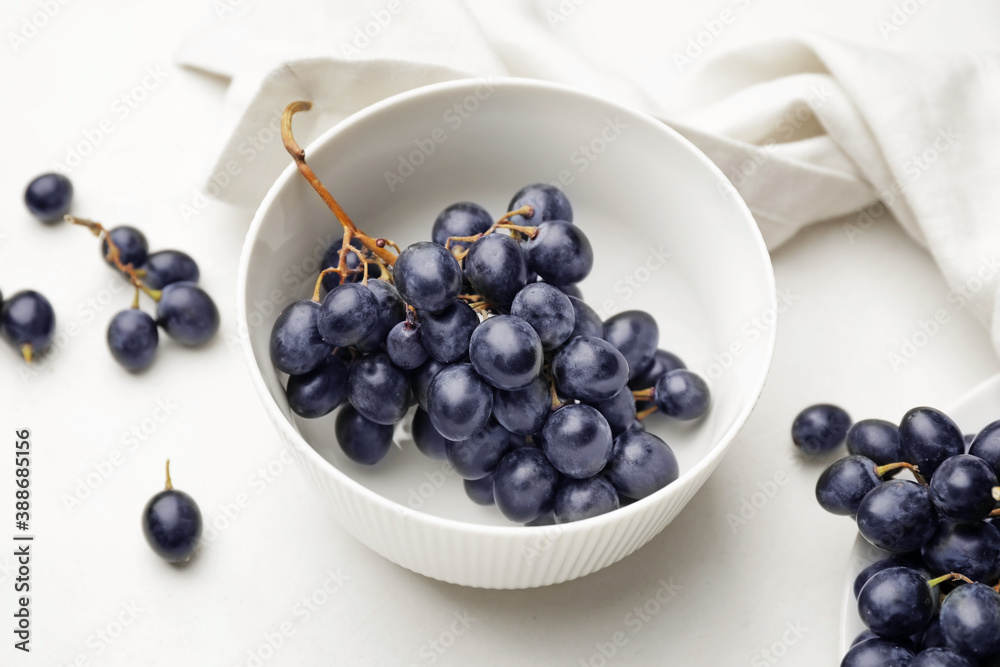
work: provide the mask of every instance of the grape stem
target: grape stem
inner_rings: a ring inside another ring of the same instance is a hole
[[[166,472],[166,476],[165,489],[168,490],[172,490],[173,488],[172,482],[170,474],[170,461],[171,460],[167,459],[165,468]]]
[[[950,573],[928,581],[928,585],[932,588],[949,581],[962,581],[966,583],[976,583],[964,575],[959,573]]]
[[[655,388],[651,387],[649,388],[640,390],[636,390],[632,392],[633,396],[636,400],[642,400],[647,401],[654,400],[655,396]]]
[[[502,216],[497,222],[492,225],[484,232],[479,234],[468,236],[454,236],[447,239],[445,245],[446,249],[451,250],[451,242],[469,242],[473,243],[483,237],[492,233],[497,229],[509,229],[525,235],[531,238],[536,238],[538,231],[538,227],[515,225],[506,222],[512,217],[519,215],[531,217],[534,213],[534,208],[530,205],[526,205],[508,212]],[[455,252],[456,258],[461,259],[467,252],[466,250],[460,258]]]
[[[882,478],[889,472],[900,469],[905,469],[909,470],[916,475],[919,474],[919,468],[916,466],[906,462],[898,462],[875,467],[875,472],[877,477]]]
[[[320,297],[321,289],[324,277],[332,273],[338,273],[338,267],[331,267],[321,271],[315,283],[312,299],[315,302],[320,302]]]
[[[657,411],[657,407],[654,406],[638,412],[637,411],[636,418],[640,421],[644,421],[648,417],[653,414]]]
[[[140,271],[131,264],[122,264],[120,250],[111,237],[108,231],[101,223],[87,219],[79,218],[67,214],[64,218],[68,223],[79,225],[87,228],[96,236],[103,239],[108,244],[108,251],[105,258],[112,262],[119,270],[127,275],[131,284],[145,293],[157,303],[162,295],[161,290],[153,290],[144,284],[139,275]],[[137,307],[138,295],[133,306]]]
[[[994,500],[999,501],[1000,501],[1000,486],[999,486],[992,488],[992,496]]]
[[[33,359],[33,345],[30,343],[23,343],[20,347],[21,354],[26,363],[32,363]]]
[[[348,232],[383,262],[390,267],[394,265],[397,256],[385,249],[389,243],[382,239],[382,245],[358,228],[311,168],[306,162],[305,151],[295,141],[292,131],[292,116],[301,111],[309,111],[312,107],[312,101],[297,101],[289,104],[283,111],[281,122],[281,134],[284,146],[293,159],[298,169],[331,210],[345,230],[345,239],[348,239]],[[398,248],[393,242],[392,246]]]

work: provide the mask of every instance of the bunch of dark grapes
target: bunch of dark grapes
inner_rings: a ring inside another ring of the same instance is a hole
[[[394,428],[416,402],[411,431],[418,450],[430,457],[449,460],[475,503],[495,504],[506,518],[521,523],[567,522],[596,516],[657,491],[678,478],[678,463],[668,444],[644,429],[642,419],[657,410],[678,420],[698,419],[709,409],[708,386],[673,354],[660,349],[657,323],[647,312],[627,311],[604,321],[581,299],[577,285],[593,268],[593,250],[585,234],[574,224],[571,203],[559,189],[543,183],[519,190],[498,222],[475,203],[462,202],[446,207],[434,222],[430,238],[401,249],[388,240],[368,236],[354,224],[312,172],[291,135],[291,116],[309,103],[293,103],[285,112],[282,138],[303,174],[329,205],[345,229],[344,237],[331,246],[311,299],[294,302],[280,313],[271,331],[270,354],[276,369],[289,375],[285,392],[291,409],[300,417],[317,418],[340,408],[334,423],[338,444],[352,461],[372,465],[383,459],[391,446]]]
[[[907,412],[899,425],[872,418],[851,425],[844,412],[832,406],[812,406],[797,419],[792,435],[800,446],[812,436],[821,438],[827,450],[846,439],[849,455],[830,464],[817,480],[816,497],[822,507],[831,513],[853,517],[863,538],[892,555],[862,570],[853,584],[859,613],[868,630],[860,635],[841,663],[843,667],[858,667],[870,665],[976,667],[1000,659],[1000,534],[997,505],[1000,494],[1000,420],[989,425],[973,437],[966,436],[946,414],[923,406]],[[902,472],[913,479],[897,478]]]

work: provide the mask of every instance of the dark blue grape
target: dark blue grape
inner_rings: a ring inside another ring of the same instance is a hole
[[[377,306],[377,321],[371,332],[355,345],[358,350],[368,353],[379,351],[384,347],[388,334],[396,324],[402,322],[405,317],[405,304],[396,289],[384,279],[369,280],[367,287],[376,298]]]
[[[50,347],[55,327],[55,313],[48,299],[38,292],[28,290],[19,292],[3,301],[2,311],[0,311],[0,335],[22,353],[26,361],[30,362],[35,354],[43,353]]]
[[[392,362],[398,367],[410,370],[417,368],[426,362],[429,356],[422,343],[421,327],[419,323],[403,321],[396,324],[386,337],[386,348]]]
[[[604,323],[604,338],[618,349],[629,364],[629,380],[633,379],[650,368],[659,342],[659,333],[656,321],[648,312],[633,310],[614,315]]]
[[[966,657],[945,648],[931,648],[922,651],[909,663],[909,667],[977,667],[976,663]]]
[[[424,409],[418,408],[414,415],[412,426],[412,436],[419,451],[427,457],[435,459],[446,459],[446,446],[449,441],[436,431],[431,422],[428,414]]]
[[[162,290],[160,299],[157,304],[157,322],[171,338],[186,346],[196,346],[204,344],[214,336],[218,329],[220,321],[219,312],[214,302],[206,292],[193,283],[182,282],[169,285]]]
[[[374,465],[383,459],[392,445],[393,425],[378,424],[364,417],[352,405],[348,404],[343,406],[337,414],[334,425],[336,437],[339,445],[345,454],[354,462],[365,465]]]
[[[467,440],[477,433],[486,425],[492,410],[492,390],[476,373],[470,363],[460,363],[445,367],[435,374],[428,387],[427,396],[427,411],[436,430],[449,440]]]
[[[941,606],[940,617],[941,627],[948,645],[962,654],[982,658],[1000,653],[1000,595],[989,586],[979,583],[959,585],[948,594]]]
[[[438,216],[433,225],[431,239],[435,243],[445,247],[450,237],[466,237],[478,235],[483,233],[492,226],[493,221],[489,213],[480,205],[470,202],[458,202],[447,207]],[[465,241],[456,241],[448,245],[449,249],[465,249],[472,243]]]
[[[936,532],[938,516],[928,491],[917,483],[905,480],[893,480],[884,482],[866,495],[858,508],[857,519],[859,531],[874,546],[895,553],[911,552],[921,548]]]
[[[487,506],[495,504],[493,492],[494,480],[494,475],[491,473],[479,479],[475,480],[463,479],[464,488],[468,497],[475,503],[479,505]]]
[[[878,465],[886,465],[904,460],[899,441],[899,427],[887,421],[876,419],[867,419],[858,422],[851,426],[846,435],[848,453],[856,455],[864,456],[872,460]]]
[[[186,253],[176,250],[165,250],[149,254],[141,268],[144,273],[142,279],[145,284],[152,289],[161,289],[166,286],[178,282],[186,282],[197,283],[200,277],[200,271],[196,262]]]
[[[500,315],[485,320],[475,329],[469,345],[470,359],[477,373],[491,385],[499,389],[510,390],[526,387],[539,377],[543,359],[543,350],[538,336],[528,323],[521,319],[512,316]]]
[[[656,382],[655,389],[655,403],[658,410],[675,419],[688,421],[700,418],[709,410],[711,392],[706,382],[698,375],[686,369],[678,369],[667,373]]]
[[[605,473],[620,495],[638,500],[652,494],[676,480],[680,474],[677,460],[669,446],[658,437],[645,431],[627,430],[615,439],[611,459]]]
[[[833,405],[825,404],[817,404],[809,407],[800,412],[793,422],[791,431],[794,444],[807,456],[815,456],[827,453],[839,446],[844,440],[851,425],[850,417],[843,409]]]
[[[332,347],[322,339],[318,327],[320,304],[309,300],[299,300],[282,309],[271,330],[269,348],[271,361],[279,371],[293,375],[298,375],[311,371],[321,364],[332,353]]]
[[[145,369],[153,362],[158,344],[158,329],[152,317],[140,309],[128,309],[117,313],[112,319],[107,330],[107,344],[115,360],[129,371],[137,372]]]
[[[981,521],[973,523],[967,523],[950,520],[941,520],[934,534],[921,550],[922,557],[931,574],[938,576],[954,572],[961,574],[975,581],[996,581],[1000,573],[1000,531],[989,523]]]
[[[465,358],[469,351],[469,346],[473,333],[480,324],[479,316],[468,304],[456,299],[450,306],[438,313],[420,312],[421,332],[421,340],[424,348],[431,357],[445,363],[451,363]]]
[[[446,453],[447,459],[458,475],[464,479],[480,479],[493,471],[511,446],[510,441],[510,432],[505,429],[494,419],[490,419],[483,428],[469,439],[446,442]]]
[[[458,294],[462,283],[463,273],[457,259],[444,247],[432,242],[418,242],[407,247],[397,258],[393,268],[393,277],[397,289],[405,301],[416,309],[431,312],[438,312],[450,306]]]
[[[632,426],[636,419],[636,402],[630,389],[625,387],[610,399],[590,404],[599,411],[607,421],[612,433],[615,437]]]
[[[833,462],[821,474],[816,485],[816,497],[821,507],[832,514],[850,516],[856,515],[859,506],[864,497],[881,483],[881,479],[877,475],[875,463],[866,457],[858,456],[849,456]]]
[[[510,237],[502,234],[493,233],[479,239],[473,244],[464,260],[465,275],[472,286],[487,302],[503,310],[509,309],[516,295],[527,284],[527,266],[525,256],[520,244]]]
[[[356,283],[364,279],[364,269],[361,258],[354,251],[349,251],[344,262],[349,273],[344,282]],[[324,255],[322,269],[339,267],[339,253],[343,246],[343,240],[341,236],[329,246]],[[326,291],[331,291],[340,284],[340,276],[334,272],[323,276],[322,285]],[[368,262],[368,279],[381,278],[381,269],[376,263]],[[361,252],[365,257],[370,257],[369,253],[358,238],[352,238],[350,245]]]
[[[47,173],[34,178],[27,186],[24,195],[24,203],[33,215],[42,221],[48,223],[59,221],[69,210],[73,195],[73,187],[71,182],[65,175],[54,173]]]
[[[604,478],[599,476],[595,476],[587,479],[564,479],[556,490],[553,509],[556,523],[567,523],[586,519],[616,510],[620,506],[618,494],[613,485]]]
[[[965,454],[960,454],[946,459],[937,469],[930,481],[930,494],[940,514],[947,517],[968,521],[979,521],[986,518],[997,504],[992,495],[993,488],[997,486],[997,478],[990,465],[976,456]]]
[[[412,392],[419,406],[425,410],[427,409],[427,394],[429,386],[435,375],[448,365],[429,358],[424,364],[410,372],[410,383]]]
[[[521,523],[532,522],[545,513],[550,512],[554,502],[555,491],[560,479],[558,471],[553,467],[544,453],[538,449],[525,447],[511,450],[501,461],[494,472],[494,497],[497,507],[507,519]]]
[[[862,588],[858,597],[858,610],[864,624],[879,636],[887,639],[906,640],[909,636],[921,631],[927,626],[937,609],[937,595],[921,572],[905,567],[892,567],[874,574]]]
[[[197,504],[191,496],[184,492],[172,488],[169,479],[169,468],[167,488],[153,496],[147,503],[142,512],[142,526],[145,538],[155,553],[165,560],[172,563],[186,561],[193,555],[200,541],[202,530],[202,517]]]
[[[348,380],[348,399],[357,411],[366,418],[378,424],[389,425],[400,422],[409,407],[410,395],[409,381],[405,373],[393,365],[387,354],[381,353],[360,358],[351,363]]]
[[[286,390],[286,396],[290,407],[294,413],[303,418],[317,418],[328,414],[347,400],[348,388],[348,366],[340,359],[330,354],[320,365],[305,374],[289,376]]]
[[[568,222],[561,220],[553,220],[539,225],[535,237],[528,240],[525,246],[528,268],[536,273],[546,282],[558,285],[574,284],[583,280],[590,272],[593,266],[594,255],[590,242],[579,228]]]
[[[924,477],[929,479],[946,459],[965,452],[963,433],[948,416],[934,408],[920,407],[911,410],[905,414],[899,426],[901,450],[907,461],[917,466]]]
[[[545,283],[534,283],[526,285],[517,295],[511,306],[511,315],[525,320],[537,333],[545,350],[554,350],[568,339],[574,328],[576,320],[575,310],[568,297],[558,289]]]
[[[317,320],[318,329],[323,339],[333,347],[347,347],[355,345],[363,340],[374,331],[378,323],[379,303],[372,291],[362,284],[346,283],[332,290],[323,298]]]
[[[543,427],[551,411],[552,401],[548,383],[541,376],[526,387],[513,390],[494,390],[493,414],[502,425],[511,432],[524,436],[532,435]]]
[[[1000,478],[1000,419],[984,427],[976,436],[969,449],[969,454],[976,456],[984,460],[992,467],[995,474]]]
[[[914,655],[913,651],[899,643],[883,639],[869,639],[855,644],[840,663],[840,667],[908,667],[913,660]]]
[[[878,561],[868,566],[858,574],[854,581],[853,588],[854,597],[857,598],[861,589],[870,578],[880,571],[894,567],[907,567],[921,572],[925,574],[925,578],[930,579],[930,573],[925,570],[923,562],[918,554],[914,553],[891,556]]]
[[[123,225],[111,229],[107,233],[119,250],[119,259],[122,265],[130,265],[137,270],[147,261],[148,253],[148,243],[146,238],[140,230],[130,226]],[[102,243],[101,249],[102,255],[110,266],[115,267],[115,263],[107,258],[109,247],[106,238]]]
[[[511,223],[521,225],[536,225],[549,220],[564,220],[571,223],[573,219],[573,209],[566,195],[557,187],[543,183],[535,183],[522,188],[514,195],[509,204],[508,211],[515,211],[526,205],[531,205],[534,209],[532,216],[512,216]]]
[[[659,378],[674,370],[685,369],[686,365],[681,359],[669,351],[659,349],[654,352],[653,361],[645,370],[629,380],[628,387],[634,390],[640,390],[653,387]]]
[[[569,340],[577,336],[583,336],[597,338],[603,338],[604,332],[604,325],[602,320],[598,314],[587,304],[580,298],[569,296],[570,302],[574,310],[575,320],[574,327],[568,339]]]
[[[628,365],[625,359],[617,349],[603,339],[579,336],[571,339],[555,355],[552,362],[552,372],[560,395],[588,402],[598,402],[612,398],[626,385],[628,377]]]
[[[595,475],[604,468],[611,456],[613,445],[611,430],[603,416],[593,407],[583,404],[567,405],[552,413],[542,430],[544,444],[543,449],[553,466],[563,474],[578,479],[583,479]]]

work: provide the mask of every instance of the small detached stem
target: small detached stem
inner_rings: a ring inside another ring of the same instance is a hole
[[[165,469],[166,467],[166,477],[165,490],[172,490],[173,488],[170,473],[170,461],[171,460],[167,459]]]
[[[122,264],[120,250],[111,237],[107,229],[99,222],[68,215],[63,218],[69,223],[79,225],[87,228],[96,236],[103,239],[108,245],[107,259],[111,261],[119,270],[127,275],[131,284],[145,293],[157,303],[163,294],[160,290],[154,290],[145,285],[139,275],[140,271],[131,264]]]

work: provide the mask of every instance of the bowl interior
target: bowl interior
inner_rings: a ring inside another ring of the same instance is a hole
[[[595,270],[580,286],[588,303],[604,317],[626,309],[645,309],[659,321],[661,347],[675,352],[710,382],[714,401],[708,417],[694,424],[676,424],[659,417],[649,419],[649,428],[669,442],[681,463],[681,486],[691,470],[716,456],[748,414],[766,375],[773,339],[774,287],[768,256],[750,214],[718,170],[692,146],[658,121],[575,91],[538,82],[505,80],[446,83],[392,98],[340,123],[306,150],[309,163],[359,226],[371,235],[391,238],[402,246],[429,237],[434,218],[448,204],[465,199],[480,203],[498,218],[520,186],[539,181],[556,183],[567,193],[575,209],[575,221],[587,234],[595,250]],[[270,395],[269,410],[278,422],[285,420],[334,468],[372,491],[411,510],[476,524],[511,526],[495,509],[476,506],[465,497],[462,483],[445,462],[426,459],[409,442],[405,426],[396,430],[399,445],[374,469],[356,465],[341,453],[333,435],[334,416],[304,421],[291,414],[282,390],[284,379],[273,368],[268,355],[269,331],[281,307],[310,294],[324,249],[342,233],[333,216],[303,178],[290,167],[277,182],[260,208],[245,249],[244,320],[255,369]]]

